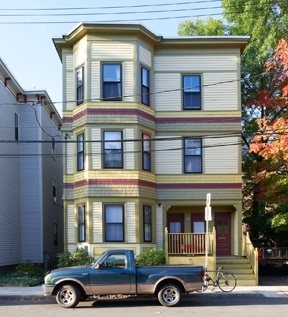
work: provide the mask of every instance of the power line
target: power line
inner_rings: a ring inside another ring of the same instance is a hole
[[[202,85],[193,86],[189,87],[190,89],[195,88],[203,88],[218,85],[224,84],[241,81],[243,80],[243,81],[249,80],[247,79],[243,78],[239,78],[239,79],[223,81],[219,81],[214,83]],[[159,94],[172,92],[183,91],[184,87],[180,88],[170,89],[154,92],[150,92],[149,95],[155,95]],[[110,101],[108,100],[112,98],[96,98],[92,99],[84,99],[83,102],[104,101]],[[116,96],[118,98],[119,98],[139,97],[143,94],[139,93],[137,94],[136,94]],[[77,100],[67,100],[63,101],[55,101],[50,104],[62,103],[62,104],[66,103],[77,102]],[[249,77],[249,79],[250,80],[254,78],[260,78],[268,74],[265,72],[260,73],[260,74]],[[0,107],[2,105],[15,105],[15,103],[0,103]],[[26,104],[27,106],[27,103],[18,103],[17,105],[21,104],[25,105]],[[32,103],[35,104],[34,100]],[[188,87],[184,88],[187,89]]]
[[[111,12],[93,12],[91,13],[62,13],[40,14],[0,14],[0,17],[31,17],[35,16],[40,17],[46,17],[50,16],[54,17],[63,16],[87,16],[91,15],[95,16],[100,15],[110,15],[111,17]],[[214,6],[216,7],[211,7],[193,8],[189,9],[185,8],[180,9],[152,10],[144,11],[140,11],[118,12],[113,14],[115,14],[119,15],[136,14],[141,14],[162,13],[172,12],[193,11],[205,10],[218,9],[222,9],[222,7],[220,6]]]
[[[54,8],[30,8],[26,9],[20,8],[12,8],[0,9],[0,11],[48,11],[69,10],[89,10],[94,9],[98,10],[105,9],[120,9],[135,8],[140,7],[138,8],[149,7],[165,6],[178,5],[197,4],[202,3],[219,2],[219,0],[201,0],[199,1],[180,2],[168,3],[148,4],[138,5],[118,6],[112,6],[92,7],[68,7],[62,8],[64,7]]]

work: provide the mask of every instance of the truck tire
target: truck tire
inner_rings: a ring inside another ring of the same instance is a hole
[[[81,298],[80,292],[78,288],[76,286],[70,285],[62,285],[60,289],[58,291],[56,295],[56,300],[59,305],[64,308],[72,308],[76,306],[79,302]]]
[[[171,307],[176,306],[181,302],[182,298],[182,292],[178,286],[173,284],[166,284],[162,286],[158,293],[158,300],[162,306]]]

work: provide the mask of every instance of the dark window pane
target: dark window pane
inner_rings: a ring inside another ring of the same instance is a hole
[[[123,159],[122,140],[121,142],[122,136],[122,132],[116,131],[105,131],[104,134],[104,167],[107,168],[122,168],[123,166]]]
[[[183,76],[183,108],[186,109],[201,109],[201,85],[200,76],[198,75],[187,75]]]
[[[84,134],[81,134],[77,135],[77,170],[79,171],[84,169]]]
[[[107,101],[120,101],[122,100],[121,87],[121,83],[103,83],[103,99],[105,99]]]
[[[200,156],[188,156],[186,157],[185,158],[185,172],[192,173],[197,173],[201,172],[202,168],[202,160]]]
[[[83,77],[83,66],[76,71],[76,93],[77,105],[83,103],[84,99],[84,94]]]
[[[141,70],[141,102],[146,105],[150,105],[150,97],[149,92],[150,94],[149,74],[149,71],[146,69],[142,67]]]
[[[79,242],[84,242],[86,241],[85,222],[85,206],[79,206],[78,209],[78,238]]]
[[[143,206],[143,213],[144,231],[144,242],[151,242],[152,240],[152,225],[151,210],[151,206]]]
[[[122,78],[121,71],[121,65],[119,64],[103,64],[103,100],[108,101],[121,101],[122,99],[122,93],[121,76]]]
[[[124,217],[123,206],[121,205],[106,205],[105,208],[105,241],[108,242],[123,242],[124,240]]]

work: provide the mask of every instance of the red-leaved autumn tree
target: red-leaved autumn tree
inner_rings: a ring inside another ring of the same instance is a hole
[[[288,109],[288,44],[285,40],[281,40],[278,45],[274,55],[266,64],[266,76],[270,77],[270,85],[269,89],[263,90],[258,93],[256,100],[253,100],[253,104],[257,106],[261,111],[260,118],[256,120],[259,129],[253,138],[248,151],[255,154],[259,157],[253,164],[254,177],[253,181],[257,188],[257,199],[267,204],[267,211],[275,212],[271,222],[272,227],[282,230],[287,230],[288,226],[288,209],[282,207],[288,205]]]

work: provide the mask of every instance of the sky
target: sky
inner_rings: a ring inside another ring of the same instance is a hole
[[[179,23],[188,20],[194,20],[198,17],[204,19],[210,16],[214,18],[221,18],[222,9],[220,0],[138,0],[133,1],[129,0],[84,0],[80,1],[72,0],[12,0],[6,1],[2,0],[0,6],[0,57],[17,81],[24,90],[46,90],[60,115],[62,115],[62,65],[55,48],[52,39],[59,38],[68,33],[80,22],[109,23],[134,23],[141,24],[155,34],[165,37],[176,37]]]

